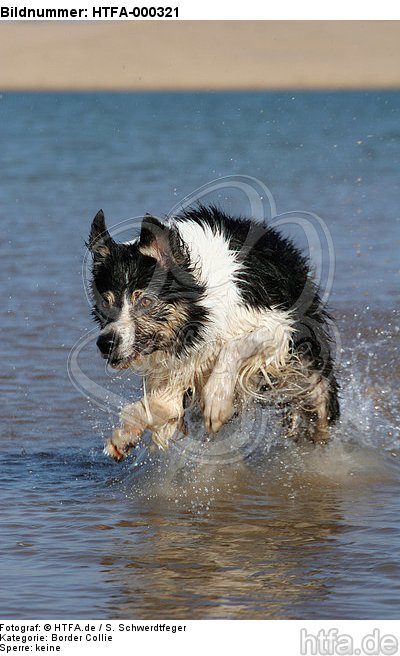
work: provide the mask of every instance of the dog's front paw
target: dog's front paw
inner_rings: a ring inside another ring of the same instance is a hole
[[[134,427],[130,424],[114,429],[111,437],[107,442],[104,448],[104,453],[113,458],[116,462],[120,462],[126,458],[130,451],[138,442],[143,432],[142,427]]]
[[[234,412],[234,408],[233,404],[234,398],[234,385],[232,381],[232,377],[227,374],[212,374],[206,384],[203,391],[203,410],[205,430],[208,432],[216,433],[232,416]]]

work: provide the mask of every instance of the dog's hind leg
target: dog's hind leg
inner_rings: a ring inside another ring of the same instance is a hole
[[[331,343],[327,330],[324,314],[320,314],[318,308],[311,306],[309,314],[302,319],[304,320],[296,325],[293,346],[294,359],[297,364],[298,374],[296,385],[299,389],[299,394],[294,396],[293,402],[298,403],[305,418],[306,436],[314,442],[326,442],[329,438],[329,426],[335,423],[340,416],[339,399],[338,391],[339,387],[334,374],[334,364],[331,349]]]
[[[339,409],[337,397],[337,386],[336,381],[331,373],[331,380],[319,372],[314,372],[309,379],[309,387],[306,393],[304,401],[306,412],[309,417],[309,436],[312,441],[316,442],[326,442],[329,438],[329,425],[334,423],[339,415]]]
[[[303,429],[304,422],[304,418],[303,413],[297,405],[293,403],[286,403],[283,407],[283,437],[295,441],[297,441],[301,435]]]
[[[322,376],[321,380],[314,389],[312,395],[312,402],[313,400],[316,416],[316,425],[313,440],[315,442],[323,442],[327,441],[329,437],[328,426],[329,385],[327,379]]]

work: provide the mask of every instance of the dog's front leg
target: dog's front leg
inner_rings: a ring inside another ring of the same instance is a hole
[[[215,433],[230,419],[234,411],[233,403],[238,369],[236,349],[233,343],[231,342],[222,347],[219,354],[213,369],[202,392],[202,400],[204,423],[206,431]]]
[[[221,348],[213,370],[202,392],[202,401],[205,427],[208,432],[216,432],[233,416],[235,390],[239,372],[246,361],[259,353],[265,354],[266,361],[274,359],[278,361],[285,357],[290,336],[290,332],[284,326],[273,329],[269,328],[261,328],[242,335],[225,343]]]
[[[170,390],[162,394],[158,393],[153,393],[149,398],[149,405],[148,409],[151,415],[151,425],[148,425],[152,432],[152,440],[159,448],[164,449],[168,448],[169,441],[178,430],[184,432],[184,412],[183,401],[184,391]]]
[[[104,452],[118,462],[122,461],[128,455],[130,451],[137,443],[140,439],[144,431],[149,425],[149,421],[143,400],[131,404],[124,407],[121,413],[121,426],[114,429],[111,437],[107,442],[104,448]]]
[[[126,406],[121,413],[121,426],[114,429],[111,437],[106,444],[104,451],[119,463],[129,454],[129,451],[138,443],[145,429],[152,431],[152,436],[155,443],[162,448],[167,448],[169,440],[176,430],[180,428],[184,412],[183,405],[183,392],[178,395],[160,394],[153,393],[144,399]]]

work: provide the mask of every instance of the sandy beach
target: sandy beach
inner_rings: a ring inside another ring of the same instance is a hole
[[[400,23],[387,21],[185,21],[170,23],[166,21],[118,22],[66,22],[26,21],[0,24],[0,90],[98,90],[273,89],[312,89],[395,88],[400,85]]]

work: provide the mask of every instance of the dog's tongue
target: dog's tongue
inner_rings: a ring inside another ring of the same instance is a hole
[[[130,367],[131,365],[131,361],[126,361],[120,364],[116,365],[116,368],[121,369],[125,369]]]
[[[118,369],[124,369],[128,368],[139,358],[140,354],[138,351],[133,351],[132,355],[124,360],[116,363],[113,366]]]
[[[130,366],[139,358],[140,354],[138,351],[133,351],[133,352],[129,358],[127,358],[126,362],[123,366],[123,368],[127,368]]]

